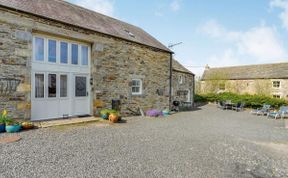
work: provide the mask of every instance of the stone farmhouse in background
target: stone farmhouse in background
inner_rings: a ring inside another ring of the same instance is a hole
[[[172,52],[153,37],[140,28],[118,20],[60,0],[41,1],[37,0],[0,0],[0,109],[7,108],[12,117],[39,120],[76,116],[93,115],[103,108],[111,108],[113,100],[121,103],[121,114],[129,115],[139,108],[144,110],[169,108],[172,101]],[[189,96],[185,100],[192,102],[194,92],[191,87]],[[193,80],[191,74],[186,80]],[[193,85],[189,82],[189,87]]]
[[[195,74],[194,74],[178,62],[177,60],[173,59],[173,70],[172,77],[173,75],[172,84],[172,101],[179,101],[185,106],[192,107],[194,103],[195,87],[194,85],[195,81]]]
[[[239,66],[229,67],[211,68],[207,66],[203,74],[201,81],[201,93],[222,92],[230,92],[242,94],[248,93],[249,94],[257,94],[268,95],[277,98],[288,99],[288,63],[275,63],[273,64],[265,64],[253,65]]]

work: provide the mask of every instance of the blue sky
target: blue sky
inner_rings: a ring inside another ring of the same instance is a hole
[[[156,38],[165,45],[182,42],[182,44],[174,47],[175,57],[179,61],[190,70],[198,75],[202,73],[206,64],[212,67],[255,64],[282,62],[287,62],[288,58],[288,17],[288,0],[147,0],[143,1],[129,0],[68,0],[68,1],[116,18],[140,27]]]

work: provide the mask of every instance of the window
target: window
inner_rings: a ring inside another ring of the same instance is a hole
[[[68,88],[67,81],[67,75],[60,75],[60,97],[67,97],[67,86]]]
[[[82,46],[82,51],[81,52],[82,56],[81,60],[82,62],[81,61],[82,65],[88,65],[88,47],[86,46]]]
[[[56,63],[56,41],[54,40],[48,40],[48,61],[51,62]]]
[[[142,93],[142,81],[139,79],[133,79],[132,82],[132,95],[141,95]]]
[[[35,44],[34,55],[34,59],[37,61],[44,61],[44,40],[45,39],[36,37],[35,40]]]
[[[78,63],[78,45],[76,44],[72,44],[72,64],[73,64],[77,65]]]
[[[275,94],[274,96],[273,94],[273,98],[281,98],[280,95]]]
[[[87,96],[87,82],[86,77],[82,77],[78,76],[76,77],[75,78],[75,96],[78,97],[82,97]]]
[[[69,42],[41,37],[34,37],[33,42],[33,60],[35,61],[39,61],[51,63],[56,64],[56,63],[65,64],[79,65],[84,66],[88,66],[89,64],[89,55],[90,49],[89,45],[83,44],[76,42]]]
[[[179,75],[179,79],[177,80],[179,80],[179,84],[182,84],[183,82],[183,76],[181,75]]]
[[[220,83],[219,86],[219,90],[225,90],[225,83]]]
[[[56,97],[56,74],[49,74],[48,77],[48,97]]]
[[[273,88],[280,88],[280,81],[273,81]]]
[[[61,42],[60,45],[60,62],[63,64],[67,64],[68,62],[68,44],[65,42]]]
[[[35,74],[35,98],[44,98],[44,74]]]

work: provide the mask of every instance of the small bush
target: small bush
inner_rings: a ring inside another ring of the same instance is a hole
[[[221,101],[230,100],[234,103],[240,102],[244,102],[246,107],[257,108],[262,107],[263,104],[269,104],[273,107],[278,108],[283,105],[288,105],[288,103],[286,100],[282,99],[273,98],[268,96],[258,95],[251,95],[247,94],[241,95],[233,93],[222,93],[218,94],[211,93],[207,94],[201,95],[200,94],[201,100],[205,100],[210,102]],[[195,100],[197,103],[196,99]]]

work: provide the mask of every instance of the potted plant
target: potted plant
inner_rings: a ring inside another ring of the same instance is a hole
[[[22,129],[24,129],[25,130],[34,128],[34,124],[31,122],[29,122],[25,121],[27,122],[23,122],[21,123]]]
[[[110,113],[112,114],[109,114],[109,121],[113,123],[116,123],[117,122],[119,118],[118,114],[114,113]]]
[[[5,128],[6,132],[11,133],[15,132],[19,132],[21,128],[21,124],[13,119],[9,118],[7,118],[5,122],[5,126],[6,124]]]
[[[0,116],[0,132],[5,132],[5,123],[7,116],[7,111],[5,110],[3,110]]]
[[[118,116],[119,119],[119,114],[116,110],[112,109],[104,109],[100,111],[101,118],[102,118],[106,120],[110,119],[109,118],[109,115],[114,114]]]

